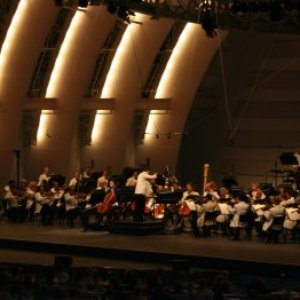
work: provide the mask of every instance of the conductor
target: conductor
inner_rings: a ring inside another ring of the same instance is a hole
[[[138,176],[135,190],[135,194],[134,198],[136,203],[134,214],[134,221],[141,222],[143,221],[144,209],[146,197],[149,194],[149,190],[151,190],[151,186],[150,181],[157,178],[157,174],[150,175],[149,172],[150,172],[149,168],[145,168]]]

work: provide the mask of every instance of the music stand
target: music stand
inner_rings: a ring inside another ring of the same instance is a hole
[[[297,158],[293,152],[284,152],[279,156],[281,164],[284,165],[297,165],[299,164]]]

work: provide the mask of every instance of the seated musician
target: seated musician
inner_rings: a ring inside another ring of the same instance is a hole
[[[97,181],[97,185],[98,189],[100,187],[108,188],[109,186],[109,175],[108,170],[104,169],[102,173],[102,176],[99,177]]]
[[[126,187],[135,187],[137,182],[138,173],[135,169],[135,172],[134,170],[132,176],[127,179],[126,183]]]
[[[276,196],[273,199],[272,207],[265,211],[264,216],[266,220],[264,223],[262,228],[264,232],[273,232],[274,233],[276,231],[275,235],[272,236],[272,235],[268,234],[268,241],[270,241],[273,240],[273,242],[278,242],[278,233],[277,231],[280,230],[281,228],[279,228],[281,226],[280,224],[275,224],[273,225],[274,218],[283,217],[285,216],[285,208],[281,206],[281,198],[279,196]],[[273,229],[275,229],[275,231],[273,232]]]
[[[264,194],[262,190],[258,189],[256,191],[251,193],[251,204],[266,204],[267,199],[265,194]]]
[[[96,222],[91,223],[90,219],[96,219],[98,216],[97,212],[97,208],[100,206],[104,199],[106,194],[110,191],[105,181],[101,181],[96,189],[90,192],[90,195],[88,195],[86,201],[87,199],[86,204],[82,211],[81,212],[81,221],[83,229],[83,231],[87,231],[89,227],[90,227],[96,223]]]
[[[250,198],[255,199],[259,197],[259,199],[263,200],[267,197],[266,196],[262,190],[261,191],[260,184],[256,182],[252,182],[254,183],[251,183],[251,188],[249,194]]]
[[[212,194],[207,194],[203,204],[202,203],[203,217],[203,232],[204,236],[210,236],[210,231],[211,227],[215,224],[216,213],[218,209],[217,201],[215,199]],[[200,224],[198,222],[198,226],[199,225],[201,226],[201,222]]]
[[[176,228],[179,223],[178,222],[178,213],[177,215],[178,207],[179,203],[176,203],[172,204],[167,204],[167,208],[165,212],[167,215],[166,214],[166,219],[171,221],[171,222]],[[183,190],[179,182],[178,181],[174,181],[170,183],[171,185],[170,190],[173,194],[174,196],[175,197],[173,198],[182,199],[183,195]]]
[[[240,236],[240,229],[242,228],[246,228],[248,224],[246,218],[245,218],[247,213],[250,208],[249,202],[249,198],[244,194],[240,194],[237,198],[237,203],[231,208],[231,212],[235,213],[230,223],[231,232],[235,240],[238,240]]]
[[[203,196],[206,196],[207,194],[211,194],[214,200],[217,201],[220,199],[220,195],[218,194],[217,189],[216,183],[212,181],[212,182],[207,183],[205,186],[205,190]]]
[[[200,235],[199,233],[199,229],[197,225],[198,213],[199,212],[201,211],[201,207],[196,203],[198,198],[200,197],[199,193],[195,190],[194,184],[190,182],[186,184],[185,188],[186,190],[184,191],[183,196],[180,202],[181,206],[179,208],[178,213],[179,217],[184,218],[182,217],[189,216],[192,229],[192,230],[194,237],[198,237]]]
[[[78,172],[74,172],[74,173],[71,179],[70,178],[69,187],[76,189],[78,188],[80,181],[80,173]]]
[[[216,221],[219,227],[223,234],[227,234],[228,232],[228,228],[230,219],[233,215],[232,210],[233,205],[236,204],[234,199],[229,193],[228,189],[224,187],[221,187],[219,191],[220,197],[219,201],[218,202],[218,209],[220,213],[216,216]]]
[[[98,218],[100,225],[105,226],[109,225],[109,223],[112,219],[113,218],[117,219],[118,217],[118,195],[119,191],[117,187],[117,183],[115,180],[111,179],[109,182],[109,189],[104,198],[102,203],[97,207]]]
[[[65,205],[66,215],[69,227],[72,228],[74,227],[74,223],[77,217],[78,213],[78,201],[76,197],[74,188],[72,187],[68,187],[65,191],[64,197],[65,203]]]
[[[90,168],[86,167],[88,168],[85,168],[81,175],[82,179],[87,179],[91,177],[91,173],[92,173]]]
[[[290,191],[288,189],[284,189],[284,193],[282,197],[281,196],[281,200],[280,205],[283,207],[291,207],[291,206],[295,205],[296,201],[294,197],[292,196]]]
[[[6,201],[7,209],[7,216],[9,221],[14,222],[14,223],[18,221],[19,217],[18,213],[19,199],[18,191],[16,186],[12,185],[10,185],[6,192],[4,196]]]
[[[39,187],[38,185],[36,192],[34,196],[35,200],[35,210],[34,212],[35,216],[41,216],[41,220],[42,224],[46,225],[47,208],[48,206],[49,200],[49,196],[47,193],[43,184],[42,183]]]
[[[28,185],[25,192],[26,200],[27,198],[26,205],[26,210],[28,218],[29,221],[33,221],[33,217],[35,206],[34,196],[36,192],[37,186],[35,181],[31,181]]]

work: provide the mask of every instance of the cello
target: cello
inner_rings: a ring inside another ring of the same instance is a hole
[[[97,212],[103,214],[105,214],[109,212],[112,208],[113,204],[116,200],[116,195],[111,189],[105,196],[103,201],[102,204],[97,207]]]

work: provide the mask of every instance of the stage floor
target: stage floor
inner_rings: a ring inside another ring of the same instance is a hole
[[[188,233],[179,235],[169,234],[138,236],[112,234],[102,231],[84,232],[79,228],[70,229],[63,225],[44,227],[38,224],[32,224],[28,223],[20,224],[14,224],[3,222],[0,225],[0,244],[3,249],[14,249],[31,250],[44,252],[61,253],[73,255],[100,257],[105,257],[115,259],[122,259],[144,261],[155,261],[159,263],[166,263],[173,259],[190,259],[192,263],[197,261],[202,264],[205,262],[220,263],[220,267],[224,267],[229,262],[234,262],[242,267],[241,263],[289,266],[300,268],[299,252],[300,248],[299,244],[265,244],[257,240],[251,241],[233,241],[229,240],[225,237],[195,238]]]

